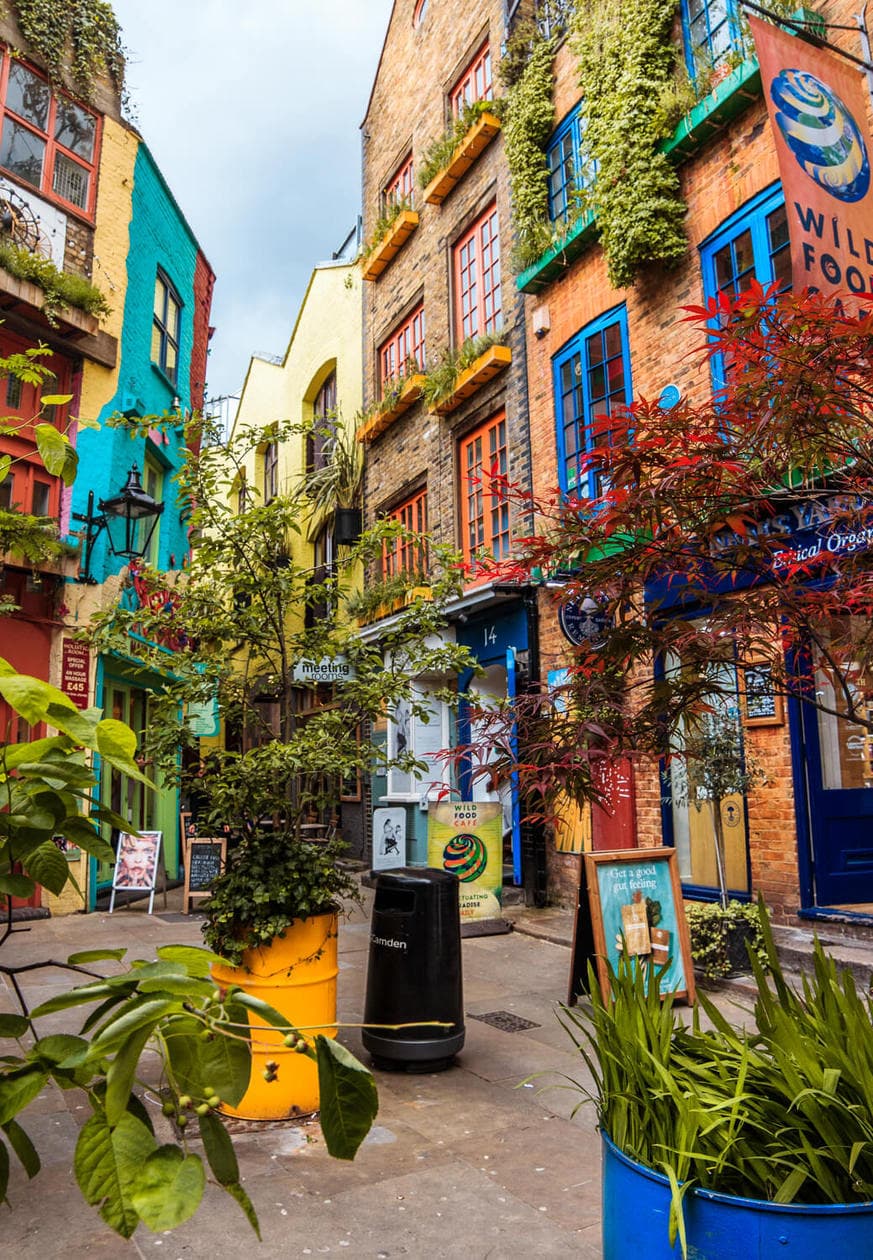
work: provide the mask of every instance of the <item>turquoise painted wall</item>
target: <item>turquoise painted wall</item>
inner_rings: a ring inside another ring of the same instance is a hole
[[[135,461],[142,475],[146,453],[163,471],[162,499],[166,505],[160,523],[156,567],[165,570],[181,567],[187,548],[186,525],[178,507],[172,478],[181,461],[182,430],[169,427],[148,437],[132,436],[128,428],[108,428],[104,421],[114,413],[135,407],[141,415],[160,415],[171,410],[176,396],[183,411],[190,406],[191,359],[195,318],[203,318],[196,307],[194,282],[199,247],[146,145],[140,142],[135,159],[123,323],[119,349],[118,389],[99,414],[101,430],[80,430],[77,441],[81,468],[73,489],[73,512],[86,511],[88,490],[93,488],[96,499],[113,497],[126,482],[130,467]],[[182,302],[177,381],[174,385],[151,360],[155,280],[158,267],[169,277]],[[98,584],[122,567],[123,562],[109,553],[104,531],[95,545],[91,569]]]

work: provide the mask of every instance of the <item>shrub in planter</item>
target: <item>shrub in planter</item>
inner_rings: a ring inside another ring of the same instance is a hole
[[[725,909],[718,903],[686,903],[686,916],[689,928],[692,955],[695,966],[706,978],[715,980],[739,972],[750,971],[748,948],[754,951],[762,965],[767,966],[767,958],[762,937],[758,905],[731,900]]]

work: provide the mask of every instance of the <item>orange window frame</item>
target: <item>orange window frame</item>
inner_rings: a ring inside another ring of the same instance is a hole
[[[487,580],[487,571],[477,564],[476,553],[487,552],[498,562],[509,557],[511,540],[509,501],[499,486],[493,486],[492,478],[508,477],[508,443],[506,413],[502,410],[460,440],[459,446],[461,549],[464,560],[469,566],[474,582]]]
[[[456,335],[460,342],[495,331],[502,324],[502,304],[500,239],[496,203],[492,203],[489,207],[458,241],[453,250],[453,263],[455,294]]]
[[[449,94],[449,100],[453,117],[459,117],[464,107],[482,100],[490,100],[493,96],[493,87],[490,48],[487,39],[459,78]]]
[[[382,572],[384,580],[399,576],[413,577],[425,574],[427,567],[427,548],[425,543],[408,538],[399,537],[383,543]],[[386,519],[399,522],[405,529],[421,535],[427,532],[427,489],[423,488],[409,499],[388,513]]]
[[[406,158],[385,186],[383,190],[383,207],[387,210],[392,206],[403,202],[411,203],[414,189],[414,173],[413,156],[410,152]]]
[[[420,371],[424,369],[425,361],[425,317],[423,303],[420,303],[379,347],[378,355],[380,384],[383,388],[398,377],[404,375],[407,363],[414,362]]]
[[[39,184],[35,184],[13,168],[0,166],[0,170],[8,171],[10,176],[33,188],[52,202],[75,214],[93,220],[96,206],[96,188],[102,136],[102,117],[69,94],[55,92],[44,75],[32,65],[12,57],[4,47],[0,52],[0,152],[8,121],[36,137],[45,145]],[[47,121],[44,129],[7,105],[10,72],[14,65],[18,65],[45,84],[49,92]],[[90,159],[61,143],[55,136],[59,110],[65,102],[93,119],[94,125],[93,145]],[[58,155],[88,173],[88,190],[87,203],[83,206],[65,197],[54,189],[56,160]]]

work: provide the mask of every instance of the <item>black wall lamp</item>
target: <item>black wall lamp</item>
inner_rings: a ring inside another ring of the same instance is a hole
[[[86,525],[83,562],[77,580],[86,584],[95,584],[96,580],[91,573],[91,562],[93,546],[103,529],[107,530],[110,549],[118,557],[129,560],[143,557],[146,553],[159,518],[164,510],[164,504],[157,502],[142,488],[138,466],[134,464],[131,468],[125,485],[117,495],[107,500],[100,500],[94,513],[94,491],[89,491],[87,514],[73,513],[73,519]]]

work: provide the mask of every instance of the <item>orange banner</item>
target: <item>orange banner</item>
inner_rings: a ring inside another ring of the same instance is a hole
[[[871,141],[866,100],[859,71],[835,56],[752,16],[748,18],[755,40],[764,91],[776,146],[788,218],[794,283],[797,288],[812,287],[824,292],[867,293],[873,291],[873,195],[870,166]]]

